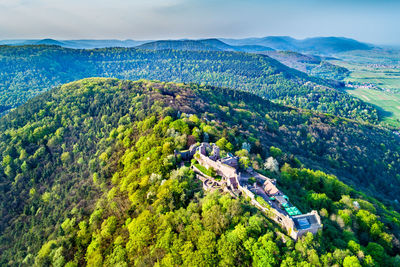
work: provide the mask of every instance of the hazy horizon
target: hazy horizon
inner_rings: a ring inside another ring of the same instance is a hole
[[[189,0],[163,0],[135,1],[117,0],[110,2],[103,0],[68,1],[62,0],[0,0],[0,40],[33,39],[80,40],[85,39],[152,40],[169,39],[244,38],[274,36],[290,36],[297,39],[333,36],[351,38],[363,42],[381,45],[400,45],[400,34],[398,14],[400,10],[400,1],[390,0],[379,1],[375,0],[330,1],[326,0],[283,0],[278,2],[267,0],[232,0],[205,0],[201,1]]]

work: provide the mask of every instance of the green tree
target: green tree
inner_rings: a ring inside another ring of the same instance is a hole
[[[348,256],[344,259],[343,264],[343,266],[346,267],[360,267],[362,266],[356,256]]]

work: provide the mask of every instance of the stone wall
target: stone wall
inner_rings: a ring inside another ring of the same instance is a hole
[[[254,200],[255,198],[254,192],[253,194],[248,188],[240,186],[240,185],[239,183],[239,188],[242,192],[245,195],[249,197],[250,197],[250,199]]]
[[[208,157],[200,153],[199,156],[199,163],[207,168],[209,168],[211,167],[215,169],[217,173],[218,174],[222,176],[227,178],[236,177],[237,175],[236,169],[227,165],[225,165],[217,161],[214,161],[212,160]]]
[[[253,199],[251,200],[252,204],[259,208],[262,211],[271,219],[284,228],[293,239],[296,240],[300,236],[296,230],[295,232],[294,221],[288,216],[283,214],[271,207],[268,209],[262,206],[257,200]]]
[[[297,235],[295,237],[291,236],[296,240],[302,236],[308,233],[309,232],[313,233],[311,234],[316,234],[320,228],[321,227],[314,226],[316,227],[312,227],[307,229],[301,229],[297,231],[293,232]]]

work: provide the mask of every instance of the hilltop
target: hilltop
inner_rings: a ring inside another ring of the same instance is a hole
[[[229,45],[217,39],[203,39],[201,40],[164,40],[151,42],[140,45],[135,48],[141,49],[162,50],[171,49],[175,50],[196,51],[225,51],[248,52],[257,52],[272,51],[273,49],[265,46],[257,45],[249,45],[235,46]]]
[[[210,44],[205,41],[187,40],[163,40],[161,41],[157,41],[146,43],[136,47],[140,49],[163,50],[170,49],[174,50],[197,51],[225,51],[223,50],[235,51],[228,45],[225,47],[221,47],[217,45]]]
[[[400,216],[394,209],[399,195],[400,139],[388,130],[331,116],[279,105],[246,92],[194,84],[167,83],[143,80],[134,82],[114,79],[92,78],[63,85],[32,99],[0,119],[0,154],[2,158],[0,169],[1,265],[97,265],[233,265],[237,266],[295,264],[333,265],[352,264],[398,266]],[[181,151],[195,143],[204,141],[218,144],[222,156],[231,153],[238,157],[239,169],[252,169],[276,180],[279,187],[300,211],[318,210],[324,228],[315,235],[306,235],[295,243],[288,236],[287,232],[254,208],[244,197],[233,198],[225,194],[205,192],[192,170],[185,166],[192,164],[174,155],[174,150]]]

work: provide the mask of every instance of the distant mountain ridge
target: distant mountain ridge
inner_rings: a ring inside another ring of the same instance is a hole
[[[227,44],[216,38],[195,40],[186,39],[182,40],[151,40],[147,41],[127,40],[92,40],[88,39],[78,40],[58,40],[46,38],[47,39],[35,40],[0,40],[0,45],[9,45],[13,46],[26,45],[54,45],[66,48],[79,49],[93,49],[97,48],[120,47],[130,48],[135,47],[142,49],[159,50],[172,49],[176,50],[197,51],[226,51],[249,52],[257,52],[272,51],[275,49],[261,45],[240,45],[236,46]]]
[[[88,49],[112,47],[137,47],[145,49],[153,49],[160,50],[165,49],[188,50],[225,51],[256,52],[278,50],[325,55],[355,50],[368,50],[374,48],[374,46],[353,39],[341,37],[318,37],[308,38],[301,40],[286,36],[266,36],[268,37],[256,38],[233,39],[225,38],[215,38],[194,40],[192,39],[170,40],[118,40],[114,39],[94,40],[87,39],[79,40],[57,40],[53,39],[19,40],[0,40],[0,45],[58,45],[67,48],[84,49]]]
[[[92,49],[97,48],[118,47],[134,47],[149,41],[129,40],[131,39],[125,40],[108,39],[100,40],[85,39],[79,40],[58,40],[52,39],[46,38],[48,39],[39,39],[27,40],[23,39],[17,40],[0,40],[0,45],[56,45],[67,48],[80,49]]]
[[[51,45],[66,46],[66,44],[60,41],[59,41],[52,39],[42,39],[44,40],[40,40],[35,43],[37,45]]]
[[[257,45],[250,45],[236,46],[227,44],[222,41],[218,39],[212,38],[214,39],[190,40],[165,40],[155,41],[147,43],[137,46],[137,48],[142,49],[159,50],[172,49],[176,50],[197,51],[225,51],[248,52],[256,52],[273,51],[274,49],[265,46]]]
[[[256,38],[234,39],[220,39],[224,42],[231,45],[261,45],[270,47],[276,50],[281,50],[321,54],[330,54],[344,52],[354,50],[368,50],[373,48],[374,46],[369,44],[363,43],[353,39],[341,37],[320,37],[308,38],[301,40],[286,36],[267,36],[269,37]]]
[[[160,41],[155,41],[147,43],[137,46],[137,48],[141,49],[158,50],[162,50],[171,49],[176,50],[197,51],[222,51],[222,49],[221,49],[216,46],[210,45],[205,42],[198,41],[194,40],[162,40]]]

